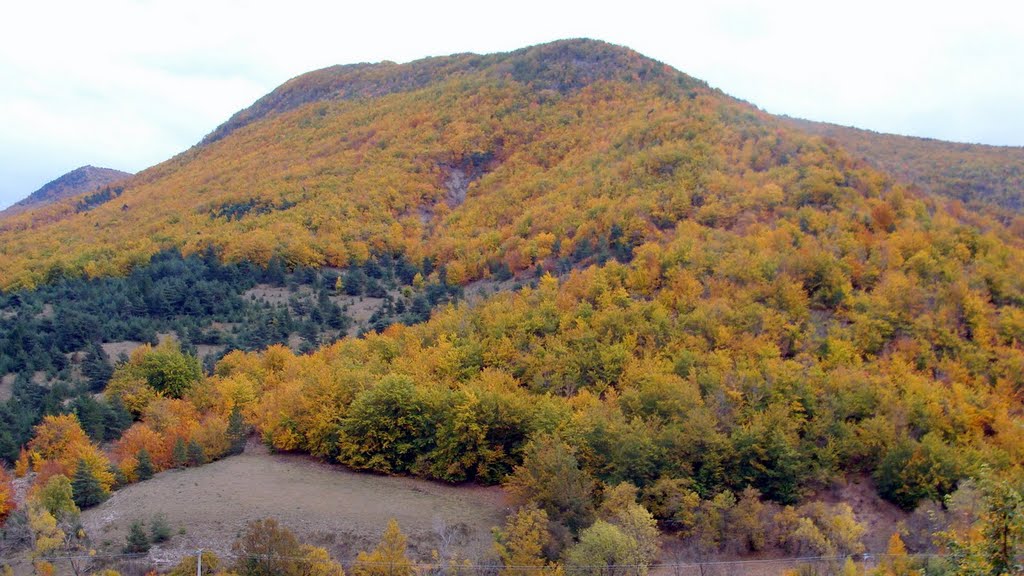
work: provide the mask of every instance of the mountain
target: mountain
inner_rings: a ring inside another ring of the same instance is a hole
[[[116,182],[131,177],[130,173],[108,168],[102,168],[89,165],[77,168],[46,184],[25,198],[9,207],[4,213],[10,214],[49,204],[88,192],[92,192]]]
[[[854,154],[863,158],[875,168],[893,175],[928,192],[959,200],[974,206],[994,205],[1018,213],[1024,210],[1024,147],[994,146],[947,142],[939,140],[887,134],[826,123],[783,117],[783,119],[799,130],[825,137]]]
[[[606,243],[612,234],[634,244],[659,237],[681,216],[700,210],[710,219],[735,220],[741,205],[716,194],[742,188],[743,170],[731,157],[736,146],[757,146],[749,151],[755,173],[817,144],[797,135],[780,138],[781,125],[751,106],[732,99],[694,79],[629,50],[596,41],[564,41],[493,56],[452,56],[399,65],[387,64],[332,68],[296,78],[224,125],[202,144],[129,180],[116,203],[109,194],[52,207],[0,225],[6,254],[0,254],[0,286],[32,286],[53,275],[119,274],[163,248],[178,246],[190,253],[213,245],[229,260],[248,259],[265,264],[276,253],[291,264],[343,265],[364,260],[372,252],[397,251],[418,262],[427,256],[444,261],[456,282],[530,268],[558,249]],[[824,159],[820,177],[830,181],[829,170],[847,158]],[[632,194],[635,187],[656,193]]]
[[[110,440],[104,409],[135,420],[107,456],[129,482],[143,447],[157,468],[172,465],[172,445],[199,444],[196,461],[225,454],[227,421],[245,418],[269,445],[376,472],[507,485],[520,504],[535,502],[567,534],[589,526],[600,498],[643,502],[666,528],[692,534],[695,518],[752,509],[763,499],[800,506],[845,482],[864,482],[905,511],[935,503],[992,475],[1012,475],[1024,465],[1021,395],[1024,379],[1024,221],[1001,212],[979,211],[880,170],[831,139],[812,135],[629,49],[589,40],[571,40],[490,56],[458,55],[408,63],[334,67],[298,77],[238,114],[193,148],[114,187],[44,207],[0,222],[0,282],[3,287],[0,368],[15,374],[11,403],[0,416],[19,432],[0,439],[11,454],[35,423],[22,408],[32,402],[38,415],[67,404],[59,394],[106,385],[104,408],[91,395],[74,405],[94,437]],[[857,531],[827,524],[821,508],[780,509],[777,523],[807,537],[784,544],[793,553],[852,554]],[[155,342],[170,329],[182,343],[139,348],[110,374],[93,362],[89,384],[45,389],[32,381],[76,376],[75,357],[103,358],[102,344]],[[28,443],[22,467],[45,463],[50,435],[44,425]],[[342,313],[356,315],[372,303],[386,312],[350,338]],[[223,346],[204,374],[192,348]],[[76,463],[70,451],[47,466],[50,471]],[[109,478],[110,468],[98,454],[89,464]],[[260,296],[283,303],[279,310],[251,303]],[[721,534],[709,546],[728,547]]]

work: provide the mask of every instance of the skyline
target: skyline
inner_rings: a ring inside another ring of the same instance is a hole
[[[588,37],[623,45],[669,65],[768,112],[896,134],[995,145],[1024,145],[1024,67],[1013,55],[1024,52],[1024,41],[1013,29],[1013,10],[994,2],[975,2],[969,10],[940,10],[923,3],[866,2],[853,6],[822,7],[812,2],[762,3],[737,1],[708,5],[684,3],[668,9],[651,2],[632,2],[627,12],[617,4],[520,2],[504,13],[482,13],[473,2],[396,5],[387,9],[302,2],[284,12],[274,2],[181,2],[113,0],[99,4],[16,5],[0,40],[0,207],[9,205],[70,170],[88,164],[135,172],[163,161],[191,147],[229,117],[290,78],[328,65],[389,60],[399,62],[463,52],[502,52],[565,38]]]

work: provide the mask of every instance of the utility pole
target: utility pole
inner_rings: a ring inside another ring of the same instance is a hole
[[[197,552],[197,576],[202,576],[202,549],[200,548]]]

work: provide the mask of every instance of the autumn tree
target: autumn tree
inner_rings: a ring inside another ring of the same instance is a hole
[[[729,532],[730,540],[735,543],[735,547],[741,552],[751,551],[756,552],[764,549],[767,544],[767,532],[765,524],[766,505],[760,500],[760,494],[756,489],[748,487],[740,495],[734,507],[727,514],[727,522],[730,528]]]
[[[633,566],[627,566],[630,557],[629,550],[636,545],[620,528],[599,518],[594,524],[580,532],[579,541],[565,553],[565,562],[572,573],[583,573],[594,576],[621,576],[638,573]]]
[[[44,506],[30,504],[28,514],[29,526],[33,536],[34,544],[32,553],[36,558],[48,555],[61,547],[67,535],[59,526],[56,518]]]
[[[281,526],[272,518],[250,522],[232,546],[232,551],[236,559],[234,570],[242,576],[345,576],[341,566],[331,558],[325,549],[300,543],[294,534],[286,528]],[[195,564],[194,558],[190,563],[194,574]],[[204,556],[204,571],[206,567],[206,560]]]
[[[107,397],[117,397],[133,414],[140,415],[157,396],[165,396],[171,398],[182,398],[203,376],[201,364],[197,358],[182,351],[177,341],[169,339],[155,347],[145,345],[133,351],[128,362],[116,368],[106,389]]]
[[[842,503],[830,506],[820,502],[812,502],[798,508],[787,506],[772,516],[772,539],[776,544],[792,554],[838,555],[848,555],[862,553],[865,549],[861,539],[866,532],[866,527],[858,521],[849,505]]]
[[[53,460],[63,463],[72,455],[76,454],[82,447],[90,444],[90,440],[81,427],[77,417],[71,414],[48,416],[36,427],[34,436],[28,445],[29,455],[37,464],[47,460]]]
[[[73,491],[72,484],[66,476],[58,475],[50,477],[44,486],[39,487],[33,499],[44,509],[60,521],[68,519],[73,521],[77,520],[80,510],[73,498]]]
[[[302,567],[299,562],[300,544],[294,534],[286,528],[281,526],[272,518],[251,521],[232,545],[232,551],[236,558],[235,570],[242,576],[271,576],[296,575],[301,573]]]
[[[982,484],[982,489],[985,496],[985,506],[982,533],[987,543],[987,549],[994,572],[1002,574],[1021,569],[1021,552],[1024,548],[1024,495],[1019,488],[1012,485],[1008,482],[994,479],[989,479]]]
[[[72,497],[72,489],[70,481],[64,475],[56,475],[49,478],[45,485],[36,488],[33,494],[30,494],[28,502],[28,520],[34,543],[32,555],[37,565],[45,567],[45,559],[59,553],[69,557],[73,567],[77,572],[82,564],[79,558],[86,548],[79,523],[79,510]]]
[[[475,480],[490,483],[497,483],[512,470],[525,443],[529,425],[529,411],[521,400],[506,389],[495,389],[501,385],[509,385],[497,374],[482,374],[479,381],[493,384],[494,388],[484,388],[485,385],[466,387],[447,395],[436,436],[436,445],[430,453],[430,472],[433,477],[449,481]]]
[[[193,385],[202,379],[202,366],[196,357],[182,352],[176,340],[168,339],[156,347],[142,353],[137,366],[138,372],[146,381],[149,386],[159,393],[174,398],[181,398]]]
[[[211,576],[222,573],[222,564],[221,560],[214,552],[207,550],[202,550],[202,572],[200,576]],[[187,555],[166,575],[168,576],[197,576],[197,558],[193,555]]]
[[[190,442],[195,443],[202,452],[205,462],[213,461],[228,454],[231,447],[231,440],[228,435],[228,424],[227,419],[215,413],[210,412],[200,415],[198,425],[192,434]]]
[[[903,541],[898,532],[894,532],[889,539],[885,555],[874,572],[875,576],[917,576],[922,573],[918,570],[911,569],[911,559],[907,552],[906,548]]]
[[[321,547],[304,544],[300,546],[300,555],[302,567],[301,576],[345,576],[343,568],[338,562],[331,558],[327,550]]]
[[[165,437],[145,423],[136,422],[124,432],[114,445],[111,451],[114,458],[122,472],[128,479],[146,479],[140,477],[140,469],[143,458],[148,462],[149,475],[170,466],[170,448]]]
[[[550,537],[548,530],[548,518],[545,512],[534,505],[528,505],[518,509],[515,513],[507,517],[504,528],[493,530],[495,550],[506,569],[499,576],[513,576],[524,573],[529,576],[539,576],[549,564],[544,557],[543,551]]]
[[[598,512],[600,517],[618,528],[629,540],[622,552],[622,563],[632,566],[635,574],[646,574],[647,568],[657,555],[659,548],[659,534],[654,517],[646,508],[637,503],[637,489],[629,483],[621,483],[606,491],[604,499]]]
[[[390,519],[377,547],[371,552],[360,552],[352,567],[353,576],[411,576],[414,572],[412,563],[406,554],[406,537],[401,531],[396,520]]]
[[[1024,496],[1017,484],[995,476],[986,469],[978,483],[982,497],[981,512],[971,526],[958,529],[954,527],[940,534],[949,548],[951,561],[961,573],[987,575],[993,576],[1018,572],[1021,564],[1024,547]]]
[[[354,399],[341,428],[339,461],[351,466],[383,472],[400,472],[409,471],[420,456],[428,452],[434,440],[434,425],[432,409],[410,378],[398,376],[387,376],[374,386]]]
[[[2,525],[6,519],[15,508],[12,480],[6,469],[0,466],[0,525]]]
[[[33,468],[37,471],[41,470],[45,463],[52,462],[57,465],[57,470],[63,474],[74,474],[80,465],[86,466],[99,483],[103,491],[109,491],[115,479],[110,471],[110,464],[106,456],[96,445],[91,442],[81,427],[76,416],[69,414],[57,416],[47,416],[35,429],[35,435],[28,445],[29,459],[33,461]]]
[[[690,483],[681,479],[661,478],[644,491],[644,503],[664,527],[685,538],[691,535],[696,522],[696,516],[701,500],[699,495],[690,488]]]
[[[558,436],[541,435],[530,442],[526,448],[522,465],[516,467],[511,475],[506,479],[505,486],[517,503],[523,505],[534,502],[547,513],[549,518],[562,522],[572,530],[578,530],[588,524],[593,514],[592,492],[594,488],[594,482],[590,475],[581,469],[571,448]]]
[[[718,551],[729,533],[728,516],[736,503],[735,495],[731,491],[723,490],[710,499],[702,501],[697,511],[695,523],[694,533],[698,538],[699,546],[702,552],[706,554]]]

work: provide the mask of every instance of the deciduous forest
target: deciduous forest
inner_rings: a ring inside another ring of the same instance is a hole
[[[18,476],[34,478],[25,518],[40,558],[57,545],[63,510],[98,503],[112,490],[176,467],[196,466],[240,451],[250,430],[276,451],[304,453],[362,471],[504,486],[517,509],[495,533],[495,556],[509,574],[526,566],[610,575],[624,565],[643,575],[667,537],[697,556],[767,554],[847,557],[865,552],[866,528],[850,505],[817,498],[830,485],[855,478],[906,512],[907,524],[888,541],[893,560],[878,573],[1003,574],[1019,567],[1024,524],[1020,490],[1024,460],[1024,222],[1012,200],[1013,179],[995,196],[975,188],[962,199],[993,204],[984,210],[900,181],[829,139],[814,136],[630,50],[592,41],[568,41],[492,56],[457,56],[397,65],[338,67],[296,78],[227,123],[196,147],[107,191],[0,220],[1,371],[16,374],[11,398],[0,411],[0,448]],[[381,298],[380,312],[357,331],[340,301],[347,296]],[[288,557],[320,553],[263,525],[252,525],[236,545],[257,547],[268,532],[291,547]],[[401,558],[397,525],[355,573]],[[261,304],[243,296],[257,284],[293,288],[289,303]],[[147,343],[121,359],[104,359],[101,344],[121,339]],[[905,557],[908,550],[942,554],[938,563]],[[221,346],[203,366],[195,346]],[[237,564],[239,574],[263,574],[263,568]],[[32,381],[38,371],[59,385]]]

